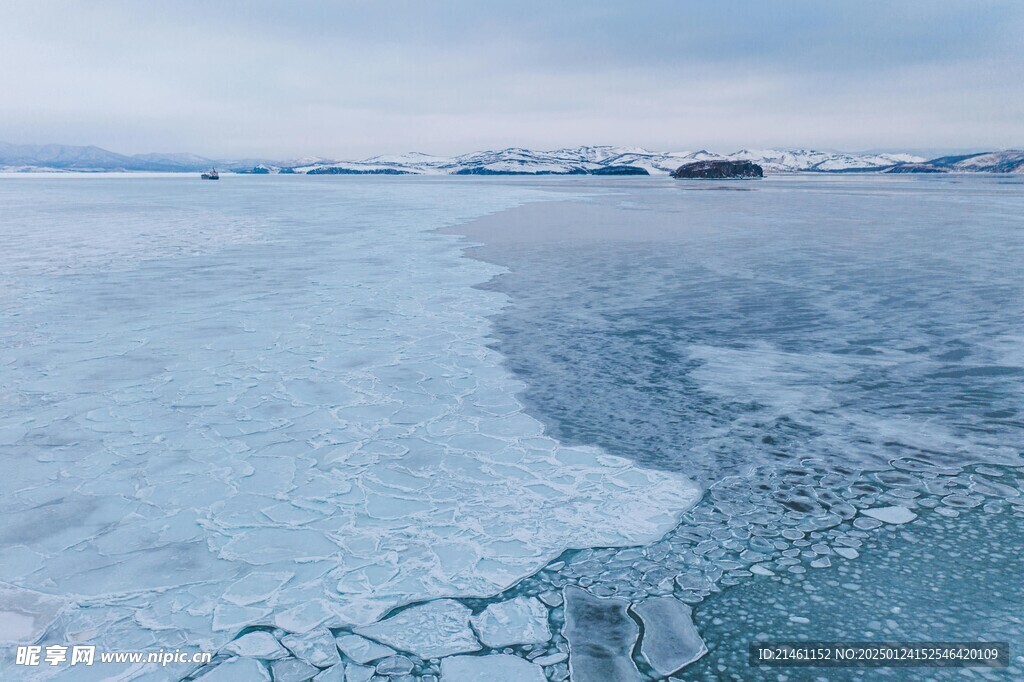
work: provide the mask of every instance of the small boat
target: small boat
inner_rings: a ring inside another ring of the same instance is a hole
[[[219,175],[216,169],[212,169],[208,172],[201,173],[201,179],[206,180],[219,180]]]

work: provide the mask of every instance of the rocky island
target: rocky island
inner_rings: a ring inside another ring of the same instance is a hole
[[[685,164],[676,169],[672,174],[673,178],[694,179],[720,179],[743,178],[763,177],[763,171],[762,167],[749,161],[713,160],[706,160]]]

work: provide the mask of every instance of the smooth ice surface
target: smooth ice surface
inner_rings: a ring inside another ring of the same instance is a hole
[[[373,624],[358,629],[358,633],[398,649],[412,653],[426,659],[479,650],[481,646],[469,626],[470,612],[468,608],[452,600],[442,599],[407,608],[395,615]]]
[[[552,637],[548,622],[548,610],[537,598],[519,597],[511,600],[490,605],[483,612],[472,617],[470,622],[481,640],[487,647],[500,648],[517,644],[546,642]]]
[[[288,657],[288,652],[271,633],[263,631],[256,631],[244,635],[226,645],[224,651],[241,656],[273,660]]]
[[[319,673],[319,669],[301,660],[293,658],[273,661],[270,666],[274,682],[305,682],[313,678]]]
[[[345,634],[337,637],[336,642],[337,648],[349,658],[361,664],[365,664],[370,662],[394,654],[393,650],[378,643],[355,634]]]
[[[905,507],[897,506],[891,506],[887,507],[873,508],[862,510],[862,513],[889,524],[904,524],[914,520],[918,516]]]
[[[270,674],[260,662],[251,658],[237,658],[226,661],[200,678],[201,682],[262,682],[271,680]]]
[[[65,599],[33,591],[6,585],[0,585],[0,643],[9,643],[14,644],[34,641],[39,638],[58,616],[67,604]]]
[[[678,475],[645,470],[593,447],[564,447],[523,411],[514,394],[522,388],[489,345],[493,315],[506,303],[503,295],[475,288],[501,269],[462,256],[459,239],[430,231],[548,195],[536,189],[470,180],[230,177],[216,185],[183,178],[54,178],[0,181],[0,369],[0,442],[1,582],[70,599],[65,615],[43,637],[48,642],[87,640],[107,649],[221,647],[246,626],[267,625],[314,637],[319,627],[368,624],[397,605],[450,594],[490,595],[542,566],[567,547],[632,544],[657,538],[696,500],[696,488]],[[36,638],[42,620],[12,625]]]
[[[603,599],[595,597],[582,589],[568,586],[565,590],[565,620],[563,632],[569,644],[570,671],[573,678],[580,680],[608,680],[625,681],[642,679],[631,658],[631,654],[640,630],[627,613],[628,602],[618,599]]]
[[[672,597],[653,597],[633,606],[633,610],[640,618],[644,628],[640,645],[641,653],[655,671],[663,675],[670,675],[703,656],[708,651],[693,622],[691,607]]]
[[[452,656],[443,660],[441,670],[443,682],[480,682],[484,680],[491,682],[544,682],[546,678],[541,668],[518,657],[502,654],[492,654],[484,656]]]
[[[338,653],[338,647],[332,634],[327,629],[316,633],[308,634],[296,634],[284,636],[281,641],[296,657],[320,668],[336,665],[340,660]]]

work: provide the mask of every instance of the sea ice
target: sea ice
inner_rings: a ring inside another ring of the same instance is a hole
[[[487,646],[493,648],[500,648],[517,644],[546,642],[552,637],[548,622],[548,611],[537,598],[519,597],[511,600],[490,605],[481,613],[472,617],[471,622],[481,641]]]
[[[226,661],[199,678],[200,682],[269,682],[271,678],[270,674],[260,661],[250,658],[234,658]]]
[[[692,608],[672,597],[653,597],[633,606],[633,610],[640,618],[644,627],[641,643],[641,653],[651,666],[662,675],[667,676],[672,674],[700,658],[708,651],[704,642],[692,621]]]
[[[65,607],[67,603],[65,599],[8,585],[0,585],[0,642],[24,644],[37,641]]]
[[[371,638],[398,649],[412,653],[424,659],[447,656],[452,654],[476,651],[481,648],[469,625],[470,610],[456,601],[448,599],[440,599],[423,604],[413,606],[374,624],[356,629],[358,634]]]
[[[533,662],[541,666],[551,666],[565,661],[568,659],[568,655],[563,652],[558,652],[556,653],[544,656],[540,656],[534,659]]]
[[[290,658],[271,662],[271,669],[274,682],[305,682],[313,678],[319,673],[319,669],[303,661],[296,658]]]
[[[632,660],[631,655],[640,630],[627,613],[628,602],[618,599],[603,599],[595,597],[580,588],[569,586],[564,589],[565,607],[565,619],[563,634],[569,642],[569,665],[572,678],[580,680],[614,680],[618,682],[642,679]]]
[[[0,367],[4,368],[0,495],[7,520],[0,532],[0,581],[31,589],[69,594],[88,608],[7,609],[4,633],[19,640],[39,634],[60,610],[71,632],[90,632],[90,641],[113,650],[132,642],[172,646],[178,637],[215,651],[244,627],[270,625],[316,641],[321,627],[348,628],[370,624],[397,606],[455,594],[494,594],[537,570],[569,546],[628,546],[662,536],[697,499],[698,489],[680,475],[645,469],[593,447],[564,447],[515,399],[522,386],[491,346],[492,318],[507,302],[503,295],[477,287],[501,269],[463,256],[461,240],[431,230],[553,194],[524,188],[454,186],[444,193],[424,186],[365,184],[340,194],[325,185],[297,193],[291,184],[260,184],[258,221],[253,219],[253,186],[242,181],[217,197],[199,198],[180,180],[129,181],[17,188],[21,216],[4,213],[0,233],[12,247],[0,253],[0,277],[7,307],[0,309]],[[479,647],[468,628],[440,650],[472,651]],[[219,225],[198,236],[192,225]],[[53,223],[54,206],[70,219]]]
[[[367,666],[351,664],[346,664],[345,669],[345,678],[346,682],[369,682],[375,675],[375,668]]]
[[[323,670],[313,678],[314,682],[346,682],[345,665],[340,663]],[[349,678],[350,682],[352,682],[354,678]]]
[[[441,663],[441,679],[445,682],[480,682],[485,680],[489,682],[546,682],[542,668],[519,657],[503,654],[491,654],[483,656],[452,656],[443,659]]]
[[[263,631],[257,631],[248,633],[226,645],[222,650],[241,656],[271,660],[287,658],[289,653],[271,633]]]
[[[395,655],[383,659],[376,664],[375,669],[378,674],[391,677],[396,676],[406,675],[412,672],[415,666],[411,660],[401,655]]]
[[[394,650],[378,643],[355,634],[346,634],[337,636],[336,641],[337,648],[349,658],[360,664],[364,664],[394,654]]]
[[[282,638],[281,643],[300,659],[320,668],[332,666],[340,662],[337,645],[334,637],[328,630],[324,629],[316,633],[300,635],[296,634],[288,635]]]
[[[917,515],[905,507],[897,506],[890,506],[877,508],[863,509],[862,513],[886,523],[895,525],[904,524],[912,521],[917,518]]]

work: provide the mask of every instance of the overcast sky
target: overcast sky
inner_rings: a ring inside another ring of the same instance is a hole
[[[511,146],[550,148],[588,144],[636,145],[660,150],[707,149],[726,152],[745,147],[801,147],[851,150],[1004,148],[1024,145],[1024,1],[714,1],[408,1],[265,2],[260,0],[144,2],[4,0],[0,5],[0,140],[15,143],[95,144],[118,152],[189,151],[203,155],[287,158],[308,155],[348,158],[413,150],[441,154]]]

